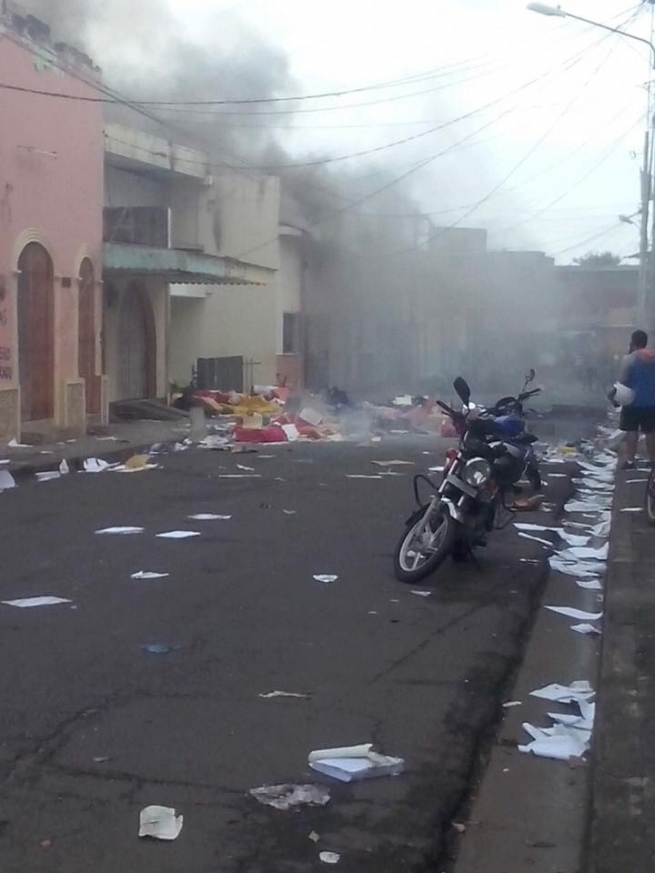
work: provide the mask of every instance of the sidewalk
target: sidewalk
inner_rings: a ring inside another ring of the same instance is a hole
[[[625,507],[643,507],[645,483],[629,483],[630,479],[645,479],[649,472],[645,468],[635,473],[618,472],[614,504],[610,557],[606,589],[604,632],[593,760],[590,824],[585,873],[654,873],[655,864],[655,528],[648,526],[644,512],[621,512]]]
[[[138,421],[113,424],[103,428],[98,436],[88,435],[69,442],[14,448],[0,447],[0,462],[9,459],[9,463],[0,463],[0,470],[8,470],[16,478],[22,478],[36,473],[57,470],[62,460],[66,460],[73,469],[80,465],[85,458],[94,457],[110,461],[120,461],[150,449],[154,444],[181,441],[189,435],[189,421]]]

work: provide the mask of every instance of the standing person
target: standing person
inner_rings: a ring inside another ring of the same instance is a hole
[[[626,459],[622,467],[627,470],[634,469],[640,429],[645,434],[648,456],[651,463],[655,464],[655,352],[647,347],[648,335],[642,330],[635,330],[632,334],[628,354],[622,359],[618,381],[634,391],[634,401],[628,406],[622,407],[619,428],[626,433]],[[613,400],[617,389],[613,389],[609,397]]]

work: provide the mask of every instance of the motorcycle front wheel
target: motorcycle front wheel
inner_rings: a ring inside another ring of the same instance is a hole
[[[394,573],[400,581],[410,584],[414,584],[434,572],[451,553],[455,542],[456,523],[448,513],[441,510],[429,510],[424,516],[406,530],[399,542],[394,553]]]

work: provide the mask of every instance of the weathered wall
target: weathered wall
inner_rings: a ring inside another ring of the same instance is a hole
[[[101,279],[103,179],[103,146],[101,104],[2,90],[0,94],[0,117],[2,121],[0,140],[0,365],[0,390],[14,390],[19,387],[16,310],[17,266],[20,253],[28,242],[40,242],[53,259],[55,281],[55,417],[61,422],[66,381],[78,377],[77,333],[78,271],[83,256],[91,259],[97,279]],[[49,50],[31,43],[23,44],[15,34],[0,29],[0,80],[30,89],[61,92],[73,96],[94,96],[98,93],[89,85],[56,68]],[[0,422],[0,437],[17,435]]]

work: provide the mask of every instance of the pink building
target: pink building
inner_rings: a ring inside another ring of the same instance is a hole
[[[0,5],[0,118],[3,124],[0,139],[0,441],[32,432],[50,435],[67,431],[73,434],[84,432],[88,415],[100,419],[105,408],[100,341],[102,313],[103,104],[79,98],[98,98],[99,92],[92,86],[98,76],[89,59],[70,47],[51,44],[48,26],[21,14],[18,4],[5,0]]]

